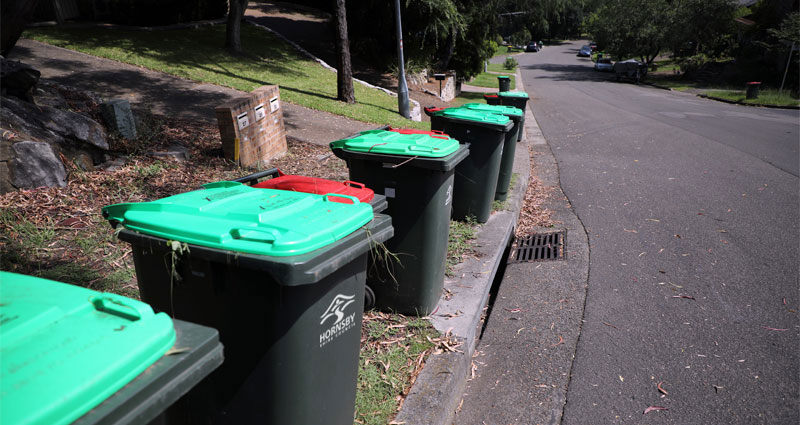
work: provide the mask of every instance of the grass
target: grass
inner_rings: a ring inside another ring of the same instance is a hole
[[[417,365],[434,346],[430,339],[438,338],[439,334],[427,320],[419,318],[407,318],[403,316],[367,312],[362,330],[362,347],[360,353],[355,415],[356,423],[368,425],[384,425],[389,423],[398,410],[398,396],[405,396],[410,388],[409,375],[413,375]],[[372,320],[377,317],[382,320]]]
[[[746,99],[746,91],[742,89],[733,89],[728,85],[719,85],[699,84],[695,82],[685,80],[679,76],[671,75],[648,75],[647,81],[656,85],[679,91],[690,91],[694,93],[735,102],[739,102],[747,104],[773,105],[776,106],[800,106],[800,99],[793,96],[790,91],[786,90],[780,95],[779,90],[774,88],[761,88],[758,99]]]
[[[405,127],[427,129],[428,123],[407,120],[396,114],[397,98],[359,84],[354,84],[357,103],[352,105],[336,100],[336,74],[320,66],[268,32],[250,25],[242,25],[241,38],[245,55],[234,55],[224,50],[225,26],[217,26],[169,31],[135,31],[95,28],[38,28],[27,30],[23,36],[45,43],[162,72],[200,82],[210,83],[247,92],[264,85],[276,84],[280,86],[282,100],[366,122]]]
[[[466,103],[486,103],[482,93],[462,92],[459,96],[455,98],[450,102],[452,106],[458,106],[462,105]]]
[[[498,74],[484,72],[484,73],[479,74],[471,81],[466,84],[480,87],[495,88],[499,89]],[[511,91],[515,89],[515,76],[508,74],[502,74],[510,77],[511,82],[510,87]]]
[[[492,211],[498,211],[505,210],[508,205],[508,197],[503,201],[498,200],[494,200],[492,206]],[[519,176],[518,173],[512,173],[511,178],[509,184],[508,193],[510,194],[514,189],[517,182]]]
[[[784,91],[781,95],[777,89],[761,89],[758,98],[754,99],[746,99],[746,94],[745,90],[717,90],[705,92],[704,94],[716,98],[748,104],[764,104],[782,106],[800,106],[800,99],[791,96],[789,91]]]
[[[509,51],[509,47],[504,45],[500,45],[495,53],[493,57],[508,55],[511,53],[515,53],[519,51],[519,49],[514,49],[511,51]]]
[[[511,73],[515,72],[516,68],[516,66],[512,69],[510,70],[506,69],[502,63],[500,64],[495,64],[491,63],[489,64],[488,65],[488,71],[496,72],[501,73],[507,73],[511,72]]]
[[[452,277],[453,275],[453,267],[458,264],[464,261],[464,257],[472,252],[472,243],[476,237],[479,226],[474,217],[469,216],[465,221],[460,221],[452,220],[450,223],[446,270],[446,275]]]

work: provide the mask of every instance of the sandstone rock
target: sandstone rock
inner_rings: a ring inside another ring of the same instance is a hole
[[[2,109],[8,109],[16,116],[23,119],[23,126],[30,131],[25,132],[38,138],[37,134],[43,134],[43,129],[48,130],[62,139],[86,143],[103,150],[108,150],[109,148],[104,129],[101,125],[86,116],[45,106],[38,106],[6,96],[3,100]]]
[[[130,104],[127,100],[121,99],[113,99],[100,105],[106,123],[111,130],[118,132],[127,139],[135,139],[137,136],[135,124]]]
[[[66,186],[67,171],[61,161],[57,158],[50,145],[44,142],[22,141],[13,144],[14,159],[10,163],[12,170],[12,184],[18,188],[33,188],[43,186],[55,186],[62,187]]]

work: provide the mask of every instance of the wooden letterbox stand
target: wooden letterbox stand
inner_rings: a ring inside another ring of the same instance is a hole
[[[278,85],[262,86],[247,95],[230,101],[217,107],[215,111],[222,141],[222,145],[225,158],[237,162],[240,166],[251,167],[261,165],[287,152],[286,134],[280,101]]]

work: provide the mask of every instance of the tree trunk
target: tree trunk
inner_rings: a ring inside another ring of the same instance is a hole
[[[225,47],[233,53],[241,53],[242,50],[240,38],[240,34],[241,22],[245,11],[246,11],[249,0],[229,0],[229,6],[226,27],[226,40]]]
[[[345,0],[334,0],[334,9],[336,13],[336,32],[335,36],[337,69],[337,99],[351,104],[355,102],[349,46],[349,41],[347,27]]]
[[[458,33],[457,28],[452,28],[447,40],[447,47],[446,47],[443,55],[437,63],[436,68],[437,71],[446,71],[453,56]]]
[[[14,46],[31,19],[33,12],[37,5],[38,0],[3,0],[0,4],[0,53],[5,58]]]

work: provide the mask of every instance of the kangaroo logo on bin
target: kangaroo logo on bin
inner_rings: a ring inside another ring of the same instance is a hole
[[[327,319],[331,317],[336,316],[336,321],[332,324],[337,325],[344,317],[344,309],[349,305],[354,302],[355,295],[347,296],[342,294],[338,294],[332,301],[325,313],[321,316],[321,320],[320,325],[324,324]]]
[[[334,298],[324,313],[320,316],[321,320],[320,325],[323,325],[330,317],[336,317],[335,321],[326,329],[321,332],[319,338],[320,347],[322,347],[355,326],[355,312],[346,316],[344,311],[346,307],[355,302],[355,295],[351,295],[337,294]]]

